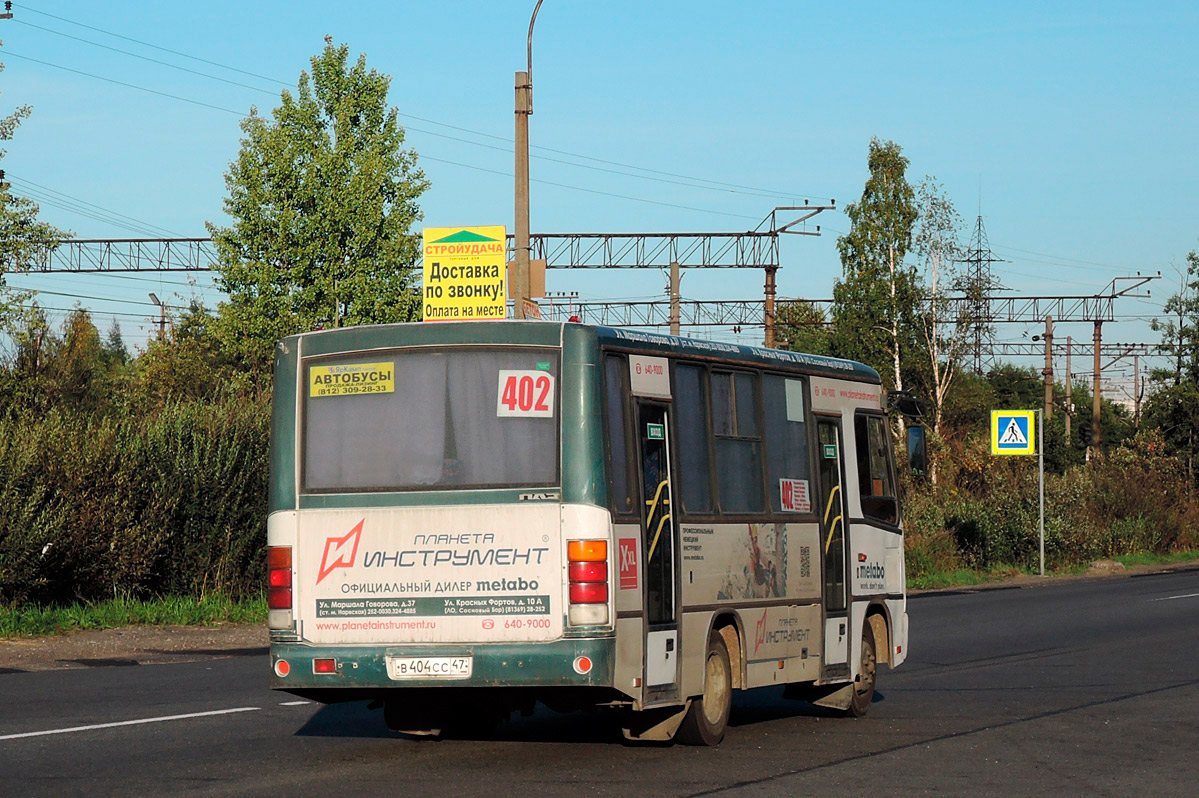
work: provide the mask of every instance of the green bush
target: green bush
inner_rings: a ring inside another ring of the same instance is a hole
[[[1087,464],[1068,467],[1062,475],[1045,474],[1045,547],[1047,567],[1057,569],[1080,565],[1101,558],[1141,553],[1166,554],[1199,546],[1199,508],[1179,459],[1167,456],[1159,432],[1145,432]],[[970,449],[959,460],[958,485],[910,487],[906,508],[908,576],[915,579],[964,567],[984,571],[1010,565],[1030,570],[1039,564],[1037,469],[1034,458],[993,458],[986,464]]]
[[[237,598],[261,592],[265,521],[269,410],[264,402],[241,402],[231,399],[212,403],[174,403],[148,416],[101,417],[56,409],[39,418],[14,413],[0,420],[0,605],[52,604],[109,599],[119,596],[220,595]]]

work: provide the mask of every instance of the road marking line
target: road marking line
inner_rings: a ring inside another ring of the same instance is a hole
[[[1194,593],[1190,594],[1186,594],[1160,598],[1154,599],[1150,599],[1151,602],[1170,600],[1189,598],[1199,597],[1199,593]]]
[[[281,702],[279,706],[298,706],[310,704],[312,702],[306,701],[290,701],[288,702]]]
[[[259,707],[240,707],[228,709],[131,720],[31,732],[4,735],[0,735],[0,740],[4,740],[70,733],[93,730],[196,718],[254,711],[259,711]]]

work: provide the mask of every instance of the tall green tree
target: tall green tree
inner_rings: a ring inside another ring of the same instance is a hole
[[[852,228],[837,243],[843,270],[841,278],[834,285],[832,344],[837,354],[867,363],[886,375],[891,387],[901,391],[904,386],[902,364],[903,353],[918,342],[917,317],[921,293],[915,268],[903,262],[912,242],[912,233],[917,214],[913,189],[905,177],[909,162],[897,143],[875,139],[870,142],[868,161],[869,175],[859,202],[845,206]]]
[[[4,277],[8,271],[25,267],[39,249],[56,246],[70,234],[38,219],[39,206],[28,198],[12,193],[10,182],[0,179],[0,329],[11,332],[14,324],[22,323],[28,310],[25,304],[30,298],[30,293],[11,290]],[[0,119],[0,141],[11,141],[20,125],[33,113],[30,105],[21,105]],[[4,168],[5,149],[0,148],[0,169]],[[0,73],[5,69],[4,64],[0,62]]]
[[[287,335],[320,327],[408,321],[415,318],[419,308],[414,267],[420,248],[412,226],[422,218],[417,201],[428,185],[414,151],[403,148],[405,133],[397,121],[397,108],[387,106],[390,77],[368,68],[364,54],[351,64],[347,45],[334,46],[328,36],[323,52],[311,59],[311,72],[301,72],[295,96],[285,90],[270,120],[253,110],[242,123],[241,151],[226,173],[225,211],[232,220],[230,227],[207,224],[219,256],[218,285],[230,298],[220,309],[212,330],[223,346],[259,376],[269,370],[274,342]]]
[[[1148,426],[1160,428],[1168,446],[1185,461],[1188,475],[1193,485],[1196,480],[1196,461],[1199,456],[1199,252],[1192,250],[1187,256],[1187,267],[1178,292],[1169,298],[1164,307],[1167,317],[1153,322],[1153,328],[1162,334],[1161,351],[1169,357],[1169,366],[1152,370],[1150,374],[1154,389],[1145,405],[1145,419]]]

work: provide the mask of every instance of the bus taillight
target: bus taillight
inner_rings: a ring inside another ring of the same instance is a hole
[[[291,547],[268,547],[267,554],[268,578],[268,609],[273,610],[292,610],[292,604],[292,551]]]
[[[568,620],[571,625],[603,625],[609,622],[608,600],[609,596],[608,583],[607,540],[576,540],[568,542],[569,601]]]

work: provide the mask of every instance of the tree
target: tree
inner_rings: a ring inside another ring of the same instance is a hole
[[[403,149],[404,131],[397,121],[397,109],[386,107],[390,78],[366,67],[365,54],[350,65],[347,45],[334,47],[327,36],[324,51],[311,59],[311,73],[301,72],[295,97],[285,90],[269,121],[253,110],[240,126],[244,134],[239,155],[227,170],[224,210],[233,219],[230,227],[207,224],[218,254],[218,285],[229,296],[214,324],[214,335],[257,376],[269,371],[274,344],[283,336],[320,327],[410,321],[419,308],[414,267],[420,249],[411,228],[422,217],[416,200],[428,186],[414,151]]]
[[[957,237],[963,221],[935,177],[926,176],[917,189],[917,221],[913,241],[913,247],[923,267],[927,292],[924,310],[920,317],[920,325],[927,361],[928,394],[933,408],[933,441],[940,441],[945,400],[958,372],[961,358],[965,352],[971,324],[970,314],[962,303],[950,304],[942,300],[945,289],[961,292],[964,280],[958,266],[961,250]],[[929,475],[933,484],[937,483],[937,457],[932,457]]]
[[[859,202],[848,205],[845,211],[851,222],[850,233],[838,238],[837,244],[843,268],[842,279],[835,283],[832,342],[837,355],[862,361],[884,373],[890,370],[891,387],[903,390],[901,355],[917,338],[916,316],[921,294],[915,270],[904,263],[917,214],[913,191],[904,174],[909,163],[898,144],[890,141],[881,142],[876,138],[870,142],[868,161],[869,175]]]
[[[790,351],[821,355],[832,355],[832,344],[825,312],[814,304],[802,299],[797,299],[780,303],[776,312],[776,337],[779,347]]]
[[[24,315],[28,310],[24,305],[31,297],[31,293],[13,291],[5,284],[4,275],[11,269],[24,267],[39,248],[56,246],[70,234],[38,219],[39,206],[31,200],[11,193],[11,184],[0,178],[0,329],[10,331],[25,320]],[[0,141],[11,141],[21,123],[31,115],[32,107],[22,104],[0,120]],[[0,165],[7,151],[0,147]],[[5,69],[0,62],[0,73]]]
[[[1193,250],[1187,256],[1187,269],[1181,280],[1179,291],[1167,300],[1164,309],[1171,316],[1164,321],[1154,320],[1151,327],[1162,334],[1161,351],[1169,357],[1170,367],[1151,370],[1150,376],[1155,387],[1146,404],[1145,415],[1148,426],[1160,428],[1168,446],[1184,459],[1188,476],[1194,485],[1196,477],[1196,459],[1199,454],[1199,253]]]

